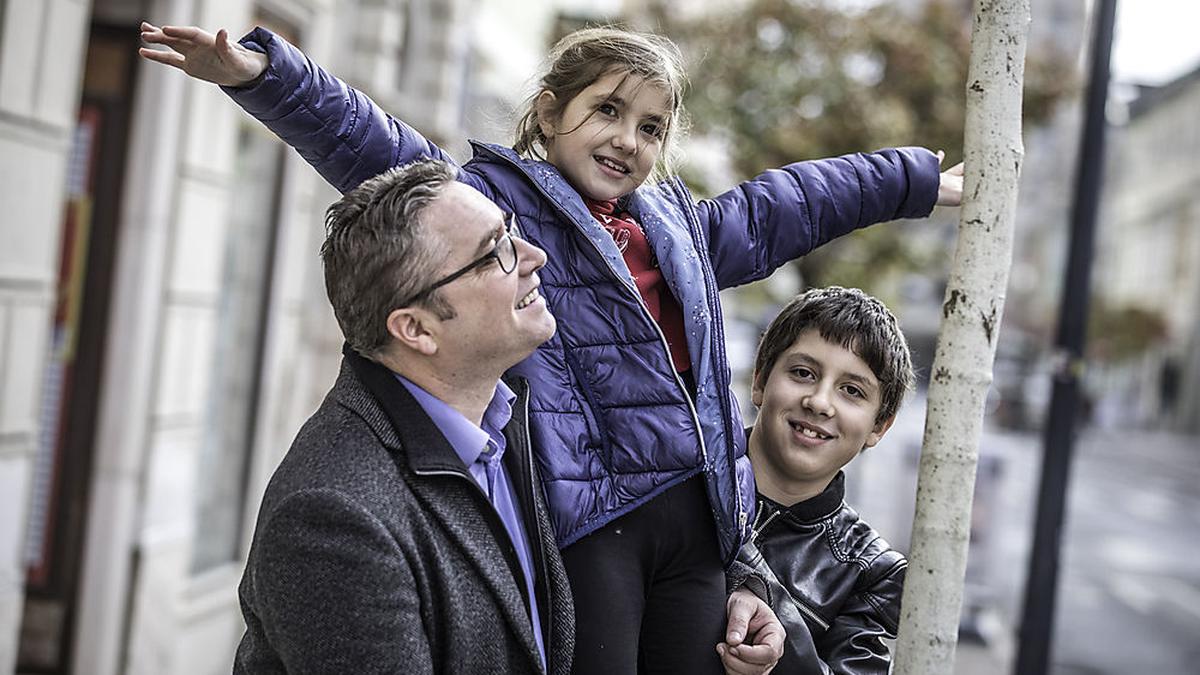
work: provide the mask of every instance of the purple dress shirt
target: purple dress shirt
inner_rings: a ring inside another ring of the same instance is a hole
[[[407,388],[445,437],[496,510],[514,546],[525,581],[525,589],[528,597],[533,631],[543,666],[546,665],[545,649],[534,586],[534,569],[531,549],[511,482],[501,462],[506,446],[503,429],[512,417],[512,404],[517,396],[503,381],[497,383],[497,388],[483,416],[481,426],[477,426],[452,407],[397,373],[396,378]]]

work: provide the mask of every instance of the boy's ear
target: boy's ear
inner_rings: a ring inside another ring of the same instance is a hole
[[[878,423],[874,429],[868,435],[864,444],[864,448],[874,447],[882,438],[891,427],[895,420],[895,414],[893,416]]]
[[[543,90],[538,96],[535,102],[535,106],[539,127],[544,137],[548,140],[553,138],[556,133],[558,115],[556,114],[555,109],[557,101],[555,94],[547,90]]]
[[[393,339],[405,348],[427,356],[432,356],[437,352],[438,346],[437,336],[441,323],[433,313],[418,307],[405,307],[393,310],[387,317],[386,328]]]
[[[759,374],[757,371],[752,374],[752,404],[758,407],[762,406],[764,388],[765,386],[765,381],[760,381]]]

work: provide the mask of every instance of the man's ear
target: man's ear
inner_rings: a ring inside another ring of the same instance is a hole
[[[759,374],[757,371],[752,374],[752,404],[758,407],[762,406],[763,395],[765,384],[765,376],[760,382]]]
[[[441,322],[432,312],[418,307],[405,307],[393,310],[388,316],[386,322],[387,329],[392,338],[408,349],[427,356],[436,354],[438,346],[437,337]]]
[[[891,427],[895,420],[895,414],[893,416],[880,422],[876,426],[868,436],[864,445],[864,449],[875,446],[882,438]]]
[[[558,115],[556,110],[557,98],[554,93],[544,89],[538,96],[534,104],[537,116],[539,127],[543,135],[548,141],[554,137],[557,129]]]

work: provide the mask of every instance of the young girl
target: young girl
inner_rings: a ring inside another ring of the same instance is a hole
[[[730,388],[718,291],[765,277],[779,266],[836,237],[879,221],[926,216],[936,203],[957,203],[961,195],[961,166],[939,176],[939,157],[913,147],[793,164],[764,173],[713,199],[696,201],[668,168],[684,119],[682,58],[674,45],[664,38],[604,27],[573,32],[552,48],[549,68],[519,119],[513,148],[473,142],[474,158],[462,165],[459,179],[516,215],[522,237],[547,251],[550,259],[541,272],[543,296],[558,322],[558,333],[514,370],[533,384],[529,425],[573,593],[577,618],[576,672],[720,672],[721,664],[711,649],[723,640],[726,592],[724,571],[749,533],[755,494],[740,414]],[[417,131],[380,110],[370,99],[322,70],[286,41],[259,27],[236,44],[198,29],[144,26],[142,38],[173,51],[140,50],[143,56],[221,85],[235,101],[299,151],[328,181],[344,192],[388,168],[424,157],[451,158]],[[722,643],[716,649],[728,666],[738,654]]]

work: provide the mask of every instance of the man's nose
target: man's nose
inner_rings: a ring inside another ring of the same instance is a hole
[[[519,238],[514,238],[517,248],[520,269],[522,274],[530,274],[543,267],[546,263],[548,259],[545,251],[539,247],[524,239]]]

